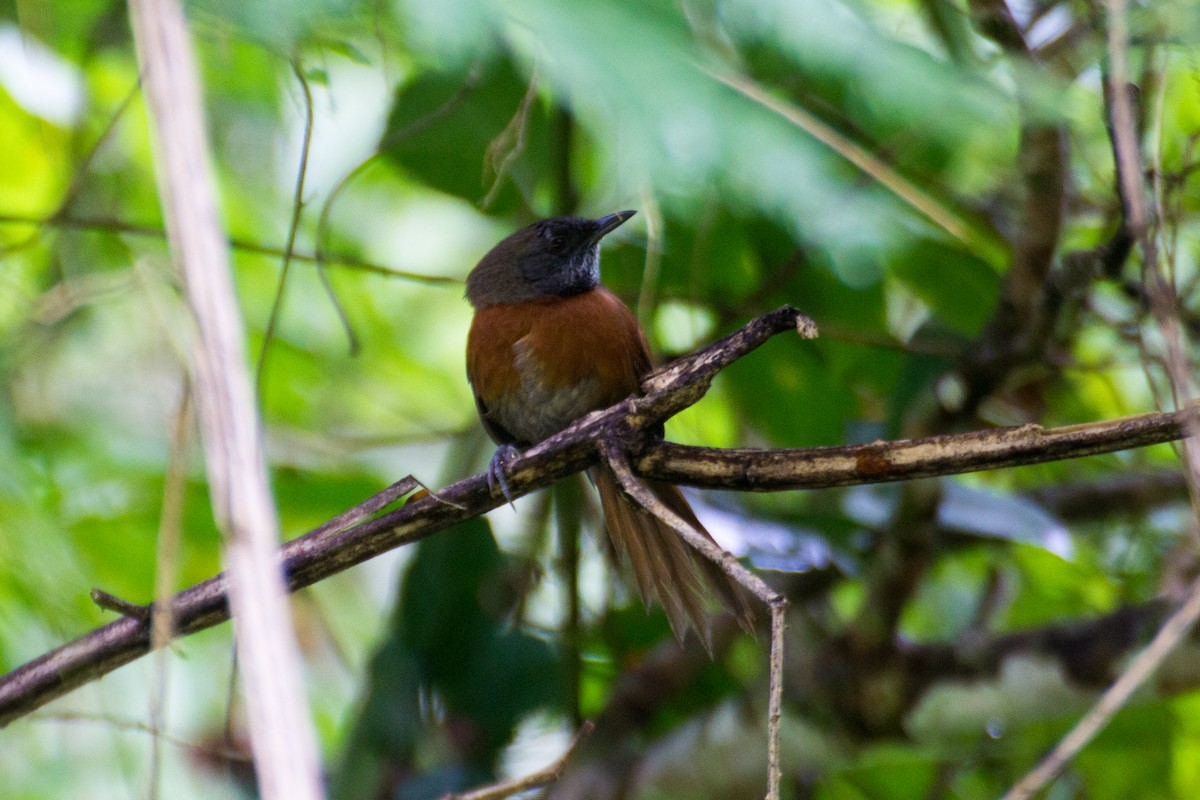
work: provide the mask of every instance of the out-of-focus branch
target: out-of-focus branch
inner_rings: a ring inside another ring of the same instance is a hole
[[[1059,286],[1060,281],[1049,281],[1061,232],[1066,194],[1066,134],[1061,125],[1037,119],[1019,87],[1017,101],[1022,117],[1018,153],[1022,196],[1018,215],[1013,225],[1012,261],[1002,283],[998,305],[982,333],[961,356],[958,369],[963,382],[963,400],[950,410],[945,424],[973,416],[980,403],[1005,383],[1017,367],[1035,361],[1042,361],[1061,313],[1063,294],[1070,294],[1070,287]],[[1032,64],[1033,56],[1007,4],[1002,0],[969,0],[970,11],[981,31],[996,42],[1014,62]]]
[[[245,671],[245,695],[260,792],[268,800],[315,800],[323,795],[315,737],[300,679],[299,658],[282,575],[276,557],[279,533],[261,445],[261,430],[245,365],[244,332],[233,288],[227,245],[218,221],[216,190],[210,169],[199,82],[182,7],[178,0],[135,0],[129,6],[135,42],[145,78],[146,97],[152,123],[159,190],[173,256],[183,274],[186,294],[196,325],[192,371],[214,513],[225,538],[224,559],[228,569],[230,602],[235,612],[237,645]]]
[[[1109,125],[1124,226],[1128,236],[1139,244],[1142,256],[1142,276],[1152,315],[1166,346],[1166,366],[1176,408],[1190,403],[1193,395],[1192,368],[1185,349],[1176,291],[1160,271],[1156,234],[1147,207],[1139,129],[1127,86],[1129,34],[1125,0],[1107,0],[1107,30]],[[1049,753],[1005,795],[1004,800],[1026,800],[1052,780],[1109,722],[1130,700],[1136,690],[1154,675],[1161,664],[1200,620],[1200,579],[1190,585],[1184,602],[1161,627],[1151,643],[1139,653],[1102,696]],[[1184,462],[1194,511],[1200,511],[1200,434],[1195,419],[1184,421]]]
[[[960,428],[1022,365],[1044,362],[1072,288],[1051,280],[1063,217],[1066,186],[1066,135],[1061,125],[1040,119],[1032,112],[1024,89],[1017,82],[1017,105],[1021,115],[1018,163],[1021,196],[1009,244],[1011,263],[1003,278],[995,310],[978,336],[959,354],[955,371],[943,383],[958,390],[941,392],[936,411],[907,419],[906,431],[917,433],[940,433]],[[904,487],[898,513],[881,538],[864,583],[868,601],[846,631],[846,646],[884,658],[896,645],[897,625],[936,553],[936,515],[940,500],[937,487],[917,482]],[[1007,4],[1001,0],[970,0],[969,7],[976,26],[999,45],[1014,64],[1033,64],[1033,56]],[[1066,272],[1074,279],[1078,272]]]
[[[108,217],[67,215],[63,216],[37,217],[25,215],[0,213],[0,224],[23,225],[109,232],[127,235],[163,239],[168,233],[162,228],[134,223]],[[334,264],[351,269],[431,285],[461,286],[462,281],[456,278],[441,276],[434,276],[403,270],[344,254],[321,252],[317,254],[296,251],[290,254],[293,261],[317,264]],[[236,250],[255,254],[282,258],[287,252],[285,248],[268,245],[234,237],[228,240],[229,245]]]
[[[1051,485],[1030,491],[1027,496],[1064,521],[1081,522],[1106,518],[1115,514],[1136,515],[1145,513],[1161,506],[1188,502],[1188,484],[1183,474],[1177,471],[1161,471],[1142,474],[1124,474],[1098,481]]]
[[[581,745],[590,735],[594,729],[594,724],[586,720],[581,725],[574,739],[561,756],[544,768],[523,777],[462,793],[445,795],[442,800],[501,800],[526,791],[547,786],[558,780],[572,757]]]
[[[1138,654],[1104,693],[1096,704],[1072,729],[1041,762],[1004,795],[1003,800],[1026,800],[1042,788],[1102,730],[1116,713],[1128,703],[1136,691],[1154,674],[1165,659],[1178,646],[1200,618],[1200,581],[1196,581],[1190,588],[1186,600],[1164,623],[1148,646]]]
[[[1083,702],[1120,672],[1132,651],[1150,639],[1172,610],[1166,599],[1125,607],[1094,617],[1001,634],[971,630],[950,642],[904,643],[886,660],[854,654],[812,622],[804,606],[805,593],[792,574],[776,584],[792,599],[784,704],[799,716],[821,720],[826,746],[812,747],[814,739],[805,739],[805,748],[784,751],[790,771],[821,770],[848,744],[901,737],[942,741],[954,732],[980,731],[991,722],[1011,728],[1060,718],[1064,696]],[[711,663],[701,647],[693,641],[687,648],[665,643],[620,676],[603,711],[596,717],[596,732],[548,796],[554,800],[610,800],[678,785],[679,770],[703,762],[727,746],[696,733],[697,719],[647,746],[644,739],[675,692]],[[1178,654],[1156,691],[1164,697],[1200,686],[1200,674],[1194,654],[1200,646],[1193,638],[1187,651]],[[749,784],[745,769],[732,769],[712,775],[703,797],[745,796]],[[725,716],[713,736],[741,741],[761,736],[757,720],[739,713],[740,727],[732,734]],[[737,630],[732,618],[721,618],[715,629],[716,650],[721,653]],[[1020,678],[1036,668],[1047,682],[1036,687]],[[1041,704],[1030,694],[1043,690],[1056,700]]]

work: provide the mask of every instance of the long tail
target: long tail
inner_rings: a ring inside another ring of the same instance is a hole
[[[599,492],[611,551],[615,559],[629,564],[643,602],[647,605],[656,600],[662,605],[676,638],[682,641],[689,626],[694,629],[711,653],[711,636],[709,612],[712,597],[734,614],[743,628],[752,632],[755,615],[747,591],[726,575],[719,566],[692,548],[671,528],[635,504],[620,488],[615,477],[607,469],[593,468],[589,473]],[[665,505],[711,539],[678,489],[674,485],[647,481],[648,486]]]

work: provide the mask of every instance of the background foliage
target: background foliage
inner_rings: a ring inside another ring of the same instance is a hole
[[[640,210],[605,247],[604,280],[636,309],[661,354],[680,353],[786,301],[814,317],[823,334],[815,343],[779,339],[728,370],[703,402],[667,425],[669,439],[707,445],[812,446],[1029,422],[1058,426],[1169,406],[1156,330],[1147,320],[1139,257],[1122,241],[1103,91],[1105,10],[1095,3],[928,0],[552,0],[266,1],[195,0],[187,5],[204,74],[214,154],[253,353],[266,349],[259,380],[275,488],[285,531],[298,535],[409,472],[433,486],[480,470],[492,451],[476,421],[461,362],[469,315],[460,280],[494,241],[528,220],[553,214]],[[1194,571],[1193,527],[1174,451],[1161,448],[902,487],[699,499],[702,515],[724,544],[766,569],[797,598],[786,763],[794,797],[994,797],[1027,769],[1114,673],[1075,673],[1045,653],[951,686],[941,706],[905,694],[904,648],[993,637],[1085,617],[1103,621],[1178,587]],[[163,243],[147,129],[123,2],[20,0],[0,4],[0,663],[4,672],[107,619],[86,597],[92,585],[139,602],[151,599],[171,424],[183,395],[188,321]],[[580,625],[567,625],[564,554],[551,534],[549,497],[536,497],[302,592],[295,601],[314,709],[335,797],[427,798],[544,764],[560,750],[580,716],[608,720],[558,797],[752,797],[761,792],[765,642],[726,636],[715,661],[675,647],[660,612],[643,615],[583,538]],[[0,769],[11,797],[143,796],[234,797],[247,790],[236,705],[226,721],[231,646],[227,626],[177,643],[166,658],[132,665],[0,733]],[[1196,329],[1200,7],[1175,0],[1131,8],[1136,104],[1161,224],[1155,231],[1188,328]],[[1124,713],[1053,788],[1055,798],[1193,797],[1200,789],[1200,735],[1190,673]],[[220,569],[198,452],[190,451],[177,585],[193,584]],[[300,179],[296,250],[271,338],[267,336]],[[595,503],[575,496],[557,514],[567,528],[581,508],[591,528]],[[1104,624],[1065,652],[1106,647]]]

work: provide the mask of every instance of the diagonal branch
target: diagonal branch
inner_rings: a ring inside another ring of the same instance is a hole
[[[893,481],[1006,467],[1117,451],[1181,439],[1185,420],[1196,418],[1196,409],[1049,429],[1031,426],[848,447],[827,447],[792,450],[721,451],[652,443],[631,454],[634,470],[648,478],[747,491],[763,491]],[[630,431],[644,431],[700,399],[716,372],[786,329],[812,334],[811,322],[794,309],[786,307],[754,320],[732,335],[676,361],[644,381],[645,394],[583,418],[564,431],[525,452],[510,465],[509,485],[514,497],[522,496],[596,464],[597,443],[606,439],[627,440]],[[338,521],[284,544],[280,555],[288,588],[294,592],[399,546],[409,544],[504,504],[504,498],[491,493],[484,474],[467,478],[380,516],[342,529],[349,522],[366,517],[385,504],[373,498]],[[42,705],[145,654],[151,648],[148,624],[133,617],[124,617],[88,633],[0,677],[0,727],[10,723]],[[217,625],[230,617],[223,573],[174,595],[170,603],[180,637]],[[388,501],[403,492],[392,491]]]
[[[523,777],[472,790],[464,793],[451,794],[444,796],[441,800],[501,800],[520,793],[550,785],[560,778],[569,761],[583,743],[591,734],[595,726],[591,721],[584,721],[569,746],[558,758],[542,769]]]
[[[1135,116],[1126,83],[1129,34],[1125,0],[1107,0],[1107,51],[1109,62],[1107,96],[1110,106],[1109,131],[1114,154],[1118,195],[1121,203],[1123,226],[1129,238],[1138,242],[1142,256],[1142,272],[1152,315],[1166,346],[1166,369],[1177,408],[1191,403],[1193,394],[1192,368],[1185,347],[1177,297],[1174,288],[1160,272],[1154,219],[1146,206],[1143,163]],[[1100,699],[1035,767],[1004,796],[1004,800],[1026,800],[1052,780],[1109,722],[1200,620],[1200,581],[1193,582],[1182,605],[1173,613],[1146,648],[1138,654]],[[1196,492],[1200,477],[1200,438],[1194,417],[1184,421],[1183,460],[1194,512],[1200,508],[1200,495]]]

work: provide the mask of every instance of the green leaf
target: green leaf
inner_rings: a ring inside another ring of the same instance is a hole
[[[380,146],[388,160],[431,188],[479,205],[497,179],[501,186],[489,210],[497,214],[509,213],[520,206],[522,197],[534,194],[540,186],[541,166],[548,162],[548,123],[545,105],[535,100],[529,102],[530,79],[519,73],[511,61],[497,58],[491,60],[477,77],[469,70],[422,72],[398,90]]]

